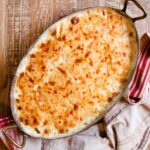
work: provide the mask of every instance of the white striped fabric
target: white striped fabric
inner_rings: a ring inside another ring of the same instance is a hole
[[[150,38],[148,34],[144,34],[141,39],[141,43],[140,50],[138,58],[137,66],[132,80],[129,85],[128,90],[129,91],[125,92],[124,96],[129,102],[133,104],[138,102],[142,99],[144,91],[150,81]]]

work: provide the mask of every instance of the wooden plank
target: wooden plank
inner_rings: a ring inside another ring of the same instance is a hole
[[[8,105],[9,101],[8,98],[7,77],[8,77],[7,72],[8,71],[7,66],[7,59],[8,61],[7,54],[8,54],[7,47],[7,16],[6,18],[7,14],[7,9],[6,4],[7,6],[7,1],[0,1],[0,7],[1,5],[0,14],[1,21],[0,24],[0,71],[1,75],[0,80],[0,114],[8,114],[10,113],[10,109]]]
[[[94,0],[77,0],[77,6],[78,10],[90,7],[95,7],[99,5],[99,1],[97,0],[92,1]]]
[[[53,9],[53,22],[55,22],[61,18],[72,13],[77,10],[77,1],[75,0],[60,0],[62,1],[58,0],[55,0],[53,6],[54,6]]]
[[[7,14],[6,7],[6,1],[0,1],[0,19],[1,17],[0,26],[0,75],[1,73],[0,82],[0,114],[2,114],[4,112],[9,112],[7,111],[9,110],[5,109],[8,102],[9,101],[5,100],[5,94],[2,94],[2,92],[6,92],[3,89],[3,88],[6,84],[5,80],[6,81],[7,80],[6,77],[7,76],[6,72],[7,72],[5,60],[6,60],[7,51],[7,47],[6,42],[7,36],[6,32],[7,34],[7,23],[6,12]],[[5,150],[7,149],[4,145],[0,139],[0,148],[1,150]]]

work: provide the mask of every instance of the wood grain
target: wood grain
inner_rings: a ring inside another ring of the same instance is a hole
[[[107,6],[122,9],[124,0],[0,0],[0,19],[1,17],[0,26],[0,115],[11,115],[10,109],[9,98],[10,89],[13,77],[15,73],[17,67],[21,59],[27,51],[29,47],[47,27],[61,18],[71,13],[88,7],[101,6]],[[139,21],[135,23],[140,38],[144,32],[150,32],[150,0],[138,0],[142,6],[146,9],[148,16],[146,19]],[[129,3],[128,12],[132,16],[136,16],[142,13],[135,7],[133,3]],[[2,143],[0,143],[0,150],[4,150],[6,149]]]

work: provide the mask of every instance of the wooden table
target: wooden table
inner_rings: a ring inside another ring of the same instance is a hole
[[[0,25],[0,115],[11,115],[9,101],[9,96],[11,84],[15,71],[21,59],[24,55],[29,47],[33,42],[45,29],[58,20],[64,16],[81,9],[89,7],[98,6],[109,6],[117,8],[122,8],[124,0],[0,0],[0,20],[1,18]],[[140,37],[145,32],[150,32],[150,0],[138,0],[145,9],[148,15],[146,19],[139,21],[135,23]],[[132,2],[131,2],[128,8],[133,17],[142,13],[136,8]],[[0,150],[6,150],[5,146],[0,142]]]

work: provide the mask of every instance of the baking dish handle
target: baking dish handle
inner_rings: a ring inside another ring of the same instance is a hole
[[[125,0],[124,7],[122,10],[125,14],[126,13],[127,5],[128,5],[128,1],[132,1],[143,13],[143,15],[138,17],[133,18],[131,17],[130,17],[132,20],[134,22],[138,20],[144,19],[147,15],[145,11],[141,5],[135,0]]]
[[[15,128],[17,128],[17,126],[15,125],[12,125],[5,127],[2,129],[3,133],[7,140],[17,147],[19,148],[23,148],[25,146],[26,140],[26,135],[23,134],[23,139],[21,144],[19,144],[11,137],[7,134],[7,130]]]

